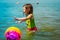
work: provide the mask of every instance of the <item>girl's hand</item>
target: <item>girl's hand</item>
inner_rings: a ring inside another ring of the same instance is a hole
[[[15,15],[14,18],[16,20],[18,20],[18,17],[17,19]]]
[[[17,19],[15,15],[14,18],[15,20],[19,20],[15,22],[18,24],[22,22],[23,21],[20,21],[18,17]]]
[[[22,22],[20,21],[15,22],[18,24],[19,24]]]
[[[14,16],[15,21],[16,20],[16,16]]]

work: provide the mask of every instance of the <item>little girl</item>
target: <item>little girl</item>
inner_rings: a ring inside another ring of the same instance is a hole
[[[31,4],[27,4],[23,5],[23,13],[27,16],[22,18],[16,18],[15,16],[15,20],[22,21],[20,22],[26,21],[27,29],[27,31],[33,31],[33,32],[37,31],[37,29],[35,25],[33,14],[33,8]]]

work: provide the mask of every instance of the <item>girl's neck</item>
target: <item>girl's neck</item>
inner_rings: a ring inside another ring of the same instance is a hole
[[[25,15],[27,16],[32,13],[28,13],[28,14]]]

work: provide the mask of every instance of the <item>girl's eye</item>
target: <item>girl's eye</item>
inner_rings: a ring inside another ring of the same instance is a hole
[[[26,8],[27,10],[27,7]]]

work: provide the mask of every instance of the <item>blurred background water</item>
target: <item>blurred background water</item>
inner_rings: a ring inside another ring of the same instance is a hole
[[[22,32],[22,36],[21,40],[60,40],[60,0],[0,0],[0,40],[5,40],[4,35],[5,30],[9,27],[12,26],[18,27],[21,31]],[[16,22],[13,17],[16,16],[17,17],[21,17],[19,18],[24,17],[23,14],[22,6],[27,3],[31,3],[33,5],[34,9],[33,8],[34,12],[33,15],[34,13],[35,23],[38,29],[36,33],[28,34],[30,33],[25,32],[26,28],[25,22],[24,22],[20,24],[19,24],[14,23]]]

